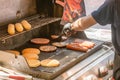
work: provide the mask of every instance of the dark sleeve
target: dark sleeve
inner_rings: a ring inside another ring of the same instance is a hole
[[[98,22],[96,23],[99,23],[101,25],[111,24],[113,19],[114,11],[114,4],[115,0],[106,0],[103,5],[102,5],[98,8],[99,9],[93,12],[92,13],[93,18]]]

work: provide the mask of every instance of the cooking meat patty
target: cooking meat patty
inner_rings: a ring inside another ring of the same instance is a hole
[[[58,38],[60,36],[58,35],[51,35],[51,38],[54,40]],[[68,37],[64,36],[60,37],[63,39],[61,40],[67,40]]]
[[[40,49],[42,51],[47,52],[51,52],[56,50],[58,48],[54,46],[49,46],[45,45],[47,46],[40,46],[39,50]]]
[[[56,42],[52,43],[53,46],[60,47],[65,47],[66,45],[66,43],[62,42]]]
[[[31,42],[35,44],[47,44],[51,41],[49,39],[43,38],[33,38],[35,39],[31,39]]]
[[[51,36],[52,39],[56,39],[60,36],[56,35],[51,35]]]

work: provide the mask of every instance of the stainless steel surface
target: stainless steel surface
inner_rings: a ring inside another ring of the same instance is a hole
[[[92,72],[91,69],[91,68],[97,65],[104,66],[104,63],[99,63],[102,61],[107,61],[110,59],[108,58],[110,55],[110,58],[113,58],[110,60],[113,60],[114,53],[113,52],[110,47],[105,47],[101,49],[96,52],[92,55],[88,57],[87,58],[80,62],[76,65],[70,69],[66,71],[56,78],[53,80],[78,80],[76,79],[80,80],[84,80],[82,79],[90,75],[92,75],[92,74],[96,76],[97,75],[93,74],[95,72],[93,71],[97,69],[95,67]],[[109,70],[109,76],[113,75],[112,74],[112,70]],[[104,80],[106,80],[105,78]],[[97,77],[98,79],[98,76]]]
[[[92,61],[92,65],[91,63],[90,65],[86,67],[82,70],[76,74],[72,77],[67,80],[72,80],[72,78],[75,78],[77,80],[82,80],[86,77],[92,74],[98,77],[96,78],[99,80],[101,79],[106,80],[110,77],[112,76],[112,70],[108,70],[108,74],[107,74],[103,76],[99,76],[98,73],[98,68],[102,66],[108,66],[106,64],[109,59],[112,59],[113,61],[114,52],[112,51],[107,52],[106,54],[102,56],[97,60],[93,62]]]
[[[20,55],[16,56],[15,55],[4,51],[0,51],[0,61],[1,65],[0,66],[11,68],[24,72],[31,70],[30,69],[24,57]]]
[[[9,22],[17,20],[17,19],[32,15],[36,13],[36,0],[0,0],[0,12],[1,10],[0,15],[0,26],[4,24],[9,23]]]

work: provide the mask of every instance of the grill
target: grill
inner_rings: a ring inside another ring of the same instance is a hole
[[[52,0],[30,0],[26,1],[22,0],[18,0],[21,1],[16,4],[21,4],[21,2],[23,2],[25,3],[19,7],[16,7],[19,9],[20,7],[20,10],[16,10],[14,11],[18,13],[15,14],[17,15],[13,17],[8,20],[5,20],[3,19],[0,25],[1,25],[0,30],[0,50],[14,49],[19,51],[21,52],[24,48],[28,48],[30,47],[34,48],[38,48],[42,45],[36,45],[30,42],[31,39],[34,38],[40,37],[45,38],[47,38],[51,40],[50,44],[48,44],[49,46],[53,42],[50,37],[53,34],[59,34],[62,28],[61,29],[60,23],[59,25],[61,18],[60,19],[58,15],[61,15],[61,13],[57,13],[56,11],[58,10],[62,12],[61,9],[52,3]],[[41,53],[39,56],[39,60],[41,60],[49,58],[56,59],[60,61],[60,65],[59,67],[47,68],[39,66],[40,67],[33,68],[29,68],[29,70],[26,69],[26,68],[22,71],[24,72],[40,79],[52,80],[54,79],[58,80],[59,78],[60,75],[69,69],[75,66],[76,64],[85,60],[90,56],[94,54],[98,51],[103,49],[103,45],[106,45],[104,41],[102,41],[91,39],[86,38],[86,36],[82,36],[76,37],[72,36],[69,38],[64,42],[68,43],[78,38],[94,42],[95,43],[95,47],[86,52],[75,51],[64,48],[58,48],[56,51],[48,53],[42,52]],[[8,23],[15,23],[20,21],[22,20],[25,19],[32,25],[32,29],[27,31],[24,31],[20,33],[16,33],[15,35],[8,35],[7,31],[7,27]],[[26,5],[27,5],[25,9],[33,9],[31,10],[27,12],[21,7],[21,6]],[[7,6],[7,3],[6,5],[4,1],[3,4]],[[11,8],[11,7],[9,8],[15,10],[13,7]],[[73,74],[69,76],[74,76]],[[7,2],[11,2],[10,0]],[[31,15],[29,12],[31,11]],[[16,70],[18,66],[19,67],[18,65],[16,68]],[[108,51],[106,50],[105,50],[106,52]],[[28,66],[26,65],[25,65],[23,66]],[[21,68],[17,69],[20,70],[20,69]],[[18,15],[23,15],[21,16]],[[16,18],[17,16],[17,20]],[[57,78],[55,77],[59,77]],[[61,78],[60,80],[62,80]],[[30,7],[27,7],[28,6]],[[91,63],[92,65],[92,62]]]
[[[86,53],[77,51],[69,50],[65,48],[58,48],[57,51],[48,53],[42,52],[41,53],[39,57],[40,60],[51,58],[52,59],[56,59],[60,61],[60,66],[58,67],[50,68],[40,67],[42,66],[35,68],[30,68],[33,70],[38,72],[40,73],[36,73],[32,74],[31,72],[31,75],[39,77],[46,79],[52,79],[57,76],[59,75],[64,71],[73,66],[80,61],[81,61],[91,55],[96,51],[102,48],[102,47],[101,45],[105,42],[94,40],[90,40],[92,41],[97,45],[92,49],[87,52]],[[41,46],[39,45],[34,45],[29,42],[25,44],[24,45],[17,48],[15,49],[20,51],[23,50],[24,48],[31,47],[38,48]],[[66,42],[70,42],[76,38],[71,38],[66,41]]]

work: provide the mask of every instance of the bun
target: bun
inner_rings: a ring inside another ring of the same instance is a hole
[[[30,30],[31,29],[31,25],[25,20],[24,19],[21,23],[26,30]]]
[[[41,66],[48,67],[56,67],[60,65],[60,62],[58,60],[52,59],[46,59],[41,61]]]
[[[24,29],[21,23],[17,23],[16,22],[15,27],[18,32],[22,32]]]
[[[39,59],[39,56],[37,54],[25,53],[24,52],[23,56],[28,59]]]
[[[6,50],[6,52],[7,52],[17,55],[15,56],[20,55],[20,52],[15,50],[14,50]]]
[[[40,50],[36,48],[26,48],[22,50],[22,54],[27,53],[40,54]]]
[[[33,59],[26,59],[29,66],[32,67],[36,67],[40,66],[41,62],[39,60]]]
[[[15,34],[15,25],[14,24],[10,24],[9,23],[8,28],[7,30],[8,34],[12,35]]]

